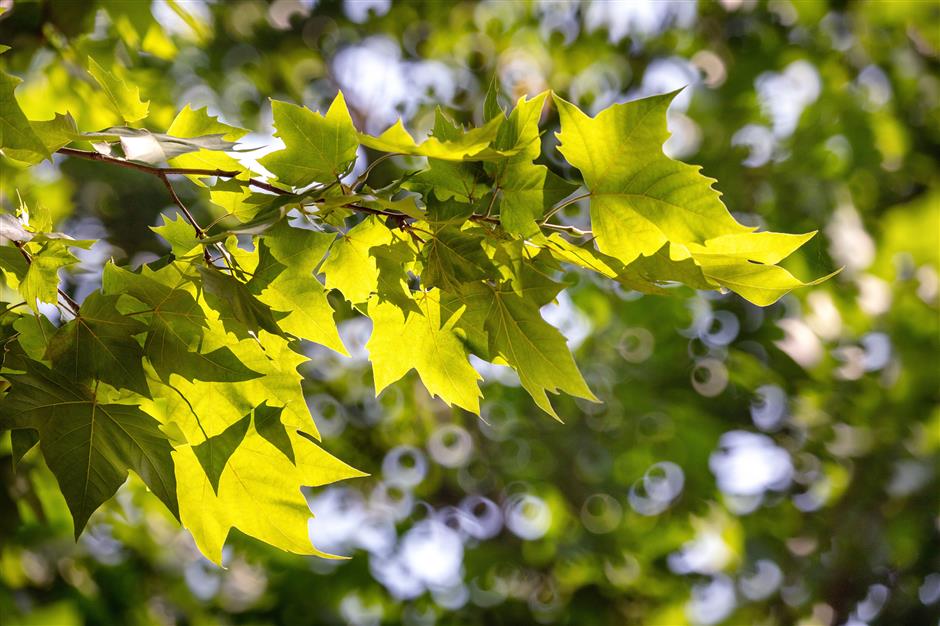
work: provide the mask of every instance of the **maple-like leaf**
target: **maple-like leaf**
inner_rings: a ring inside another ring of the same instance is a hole
[[[213,486],[192,448],[188,446],[179,447],[173,453],[177,483],[188,487],[178,495],[181,523],[190,531],[201,552],[213,562],[221,564],[222,549],[230,529],[234,527],[247,534],[278,548],[295,554],[329,556],[313,547],[308,531],[308,521],[312,516],[301,490],[302,486],[318,486],[365,475],[334,457],[306,438],[294,432],[288,431],[295,458],[293,462],[268,440],[258,434],[255,425],[251,423],[241,443],[229,457],[219,477],[217,491]]]
[[[412,369],[416,370],[428,391],[450,404],[454,404],[478,414],[480,393],[477,382],[481,378],[469,362],[466,348],[454,329],[462,311],[458,311],[448,316],[441,310],[439,290],[416,293],[417,311],[403,311],[392,303],[377,301],[369,303],[369,315],[373,322],[373,332],[366,346],[373,366],[376,394]]]
[[[130,296],[149,307],[150,321],[143,351],[161,380],[168,381],[171,374],[176,374],[188,380],[199,380],[217,382],[236,382],[257,378],[262,375],[245,366],[228,347],[223,346],[206,353],[201,352],[202,345],[209,340],[210,333],[204,312],[190,293],[182,289],[168,287],[147,276],[123,270],[109,263],[104,269],[103,286],[105,293]]]
[[[0,70],[0,149],[8,157],[25,162],[36,163],[52,157],[44,142],[37,136],[15,98],[14,90],[23,80]]]
[[[343,96],[340,92],[334,100],[325,116],[296,105],[276,100],[272,101],[274,123],[278,137],[284,141],[285,149],[271,153],[260,160],[261,165],[276,175],[281,182],[296,187],[302,187],[314,182],[330,183],[343,173],[356,156],[359,141]]]
[[[76,537],[80,534],[91,514],[114,494],[126,479],[128,470],[134,471],[174,514],[178,516],[177,492],[170,443],[159,429],[159,423],[133,405],[100,403],[92,391],[34,361],[25,361],[25,372],[4,374],[13,387],[0,404],[0,428],[33,428],[39,433],[40,447],[47,464],[56,477],[73,517]]]
[[[135,318],[122,314],[117,307],[118,296],[108,295],[96,291],[86,297],[76,317],[59,328],[49,345],[46,356],[58,370],[66,374],[73,380],[80,381],[90,379],[108,383],[115,387],[128,389],[144,396],[150,395],[142,363],[143,349],[134,336],[143,333],[147,327]]]
[[[712,185],[715,181],[700,174],[700,168],[671,159],[663,154],[662,147],[669,135],[666,126],[666,111],[675,93],[610,106],[591,118],[567,101],[555,96],[561,120],[560,151],[568,162],[580,170],[591,196],[591,222],[599,250],[628,264],[640,255],[651,255],[667,242],[700,243],[715,237],[754,230],[735,222]]]
[[[139,88],[135,86],[130,86],[112,72],[104,68],[93,57],[88,57],[88,71],[103,90],[109,102],[116,112],[127,122],[134,122],[145,118],[149,111],[149,101],[141,101],[139,93]]]

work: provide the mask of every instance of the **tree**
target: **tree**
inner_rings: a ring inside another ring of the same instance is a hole
[[[328,293],[335,290],[374,326],[367,346],[377,394],[414,368],[429,392],[449,404],[479,414],[479,377],[468,356],[511,367],[538,407],[557,419],[548,391],[595,401],[561,336],[538,312],[565,287],[556,279],[563,265],[573,265],[642,292],[662,293],[668,281],[703,289],[728,289],[761,306],[804,284],[777,264],[813,236],[760,232],[736,222],[700,169],[665,157],[666,111],[675,93],[611,106],[592,118],[556,95],[550,96],[561,117],[560,152],[583,176],[583,190],[542,165],[539,124],[550,95],[521,98],[507,116],[491,90],[482,127],[462,129],[438,108],[433,135],[417,143],[400,122],[376,136],[357,131],[341,92],[324,115],[286,102],[273,101],[274,124],[284,146],[259,160],[276,179],[264,182],[229,153],[248,131],[224,124],[201,109],[184,108],[163,133],[145,128],[148,106],[139,91],[89,56],[86,69],[99,88],[93,93],[127,124],[94,131],[80,130],[68,113],[43,121],[29,120],[15,101],[16,78],[4,73],[3,154],[26,163],[39,163],[57,154],[151,174],[161,182],[180,213],[154,229],[172,248],[170,255],[135,269],[105,262],[101,287],[79,303],[58,288],[58,270],[78,261],[70,250],[94,244],[55,231],[49,213],[21,202],[16,217],[5,215],[0,269],[22,300],[5,304],[2,427],[13,431],[17,458],[38,443],[71,509],[77,537],[91,515],[134,471],[193,535],[201,551],[217,564],[232,526],[289,552],[316,554],[307,539],[306,504],[299,489],[363,475],[322,449],[301,393],[299,339],[343,351]],[[178,195],[171,177],[186,176],[226,212],[209,225],[200,224]],[[370,186],[369,174],[382,160],[398,155],[426,158],[427,165],[377,189]],[[569,203],[590,200],[592,231],[556,223],[552,218]],[[359,176],[352,175],[360,145],[380,153]],[[39,305],[57,306],[58,329]]]

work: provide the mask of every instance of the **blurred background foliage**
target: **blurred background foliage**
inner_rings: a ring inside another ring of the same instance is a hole
[[[205,561],[168,513],[132,479],[75,544],[64,503],[35,450],[14,473],[8,436],[0,447],[0,615],[3,625],[406,623],[517,624],[937,624],[940,613],[940,341],[938,298],[940,258],[940,3],[925,1],[551,1],[424,2],[283,0],[2,2],[0,65],[25,79],[16,97],[33,120],[70,110],[84,131],[116,123],[83,77],[87,55],[111,59],[151,103],[147,127],[163,132],[180,107],[206,107],[229,123],[255,130],[242,141],[250,148],[271,141],[270,95],[323,109],[341,87],[359,126],[376,133],[402,115],[411,130],[428,130],[438,103],[464,122],[481,122],[485,89],[495,79],[507,104],[550,87],[592,113],[614,102],[686,87],[671,108],[669,154],[703,166],[739,220],[788,232],[822,231],[790,264],[804,278],[844,265],[839,277],[761,310],[734,296],[676,290],[673,298],[641,296],[571,273],[572,288],[544,314],[566,334],[601,405],[559,399],[560,425],[540,413],[504,368],[488,367],[484,420],[432,401],[414,376],[375,398],[366,353],[368,321],[349,316],[340,326],[352,359],[312,345],[305,371],[308,400],[327,449],[373,476],[309,493],[318,548],[353,558],[332,562],[281,553],[233,532],[222,571]],[[66,282],[79,299],[99,285],[96,269],[109,257],[136,265],[166,252],[148,227],[173,208],[153,178],[95,163],[60,160],[27,170],[0,162],[0,202],[9,210],[22,198],[51,209],[65,232],[103,238]],[[197,188],[179,188],[206,218],[214,210]],[[552,147],[558,116],[546,109],[543,142]],[[389,179],[410,164],[399,157],[381,164]],[[587,206],[571,205],[565,220],[583,224]],[[371,156],[361,151],[358,172]]]

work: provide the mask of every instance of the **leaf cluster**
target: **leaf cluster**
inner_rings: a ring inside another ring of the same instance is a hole
[[[57,232],[39,207],[1,216],[0,274],[15,297],[0,312],[2,352],[0,429],[11,429],[20,457],[37,442],[70,507],[78,534],[93,513],[134,471],[191,532],[203,553],[217,563],[231,527],[290,552],[319,555],[307,537],[308,510],[301,488],[363,475],[323,450],[301,390],[302,340],[347,353],[335,321],[342,308],[370,318],[373,330],[367,346],[377,394],[414,369],[428,391],[446,404],[479,414],[482,380],[470,357],[512,368],[537,406],[557,419],[550,396],[561,393],[595,402],[562,335],[540,313],[566,287],[559,277],[572,265],[645,293],[663,293],[670,284],[734,291],[755,304],[768,305],[803,283],[777,264],[813,236],[760,232],[736,222],[699,168],[667,158],[662,151],[671,94],[611,106],[592,118],[554,94],[521,98],[507,114],[489,97],[484,124],[467,130],[438,111],[432,135],[418,142],[400,122],[377,136],[357,131],[341,92],[324,115],[283,101],[272,103],[276,135],[285,145],[259,161],[272,176],[266,181],[232,155],[246,130],[224,124],[203,111],[185,107],[164,132],[129,126],[82,133],[68,114],[48,121],[29,121],[15,101],[16,78],[0,73],[0,148],[8,158],[35,165],[57,153],[150,173],[160,179],[180,214],[153,229],[172,250],[163,259],[134,269],[105,262],[101,287],[79,304],[59,289],[59,272],[78,261],[72,250],[93,245]],[[129,124],[146,119],[148,108],[137,90],[91,59],[87,68],[117,114]],[[543,164],[540,122],[552,104],[560,114],[559,150],[582,180],[567,181]],[[367,147],[380,159],[408,157],[422,167],[377,190],[370,185],[371,168],[355,167]],[[170,176],[187,176],[222,214],[212,225],[200,225],[176,192]],[[590,224],[559,222],[574,203],[590,203]]]

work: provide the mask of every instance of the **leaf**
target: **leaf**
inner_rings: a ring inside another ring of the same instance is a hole
[[[179,517],[176,483],[170,445],[155,420],[135,406],[116,404],[100,404],[91,391],[36,362],[27,360],[25,374],[4,374],[13,386],[0,405],[0,426],[11,428],[33,428],[39,432],[41,452],[56,478],[73,517],[76,537],[80,534],[91,514],[114,494],[126,479],[128,470],[134,471],[175,516]]]
[[[211,561],[221,564],[223,546],[232,527],[275,547],[294,554],[328,556],[312,546],[307,523],[312,516],[302,491],[301,486],[318,486],[365,475],[332,456],[307,439],[295,433],[288,433],[296,458],[294,464],[270,442],[259,435],[252,424],[246,434],[244,440],[230,457],[219,479],[218,490],[214,490],[201,465],[190,447],[182,446],[173,452],[177,483],[186,487],[179,495],[180,518],[183,524],[192,534],[198,549]]]
[[[499,104],[498,98],[499,94],[499,85],[495,74],[488,87],[484,100],[484,121],[488,122],[492,119],[505,116],[504,112]]]
[[[184,219],[182,215],[177,214],[175,219],[169,219],[166,215],[162,215],[163,226],[154,227],[149,228],[171,244],[171,250],[175,257],[180,258],[185,256],[196,247],[200,245],[195,229]]]
[[[537,222],[549,208],[572,193],[578,187],[562,179],[543,165],[537,165],[532,162],[539,156],[541,145],[538,125],[548,93],[542,93],[528,100],[520,98],[508,118],[504,118],[494,143],[497,148],[504,149],[518,147],[521,151],[512,157],[489,165],[499,196],[500,222],[507,232],[530,238],[541,232]]]
[[[432,194],[440,200],[446,200],[455,199],[461,202],[472,203],[486,194],[490,187],[484,182],[485,176],[483,170],[476,163],[448,161],[437,159],[429,159],[427,169],[414,176],[407,185],[408,189],[421,192],[425,196]]]
[[[359,140],[363,145],[383,152],[407,154],[451,161],[476,160],[498,160],[519,152],[518,147],[503,151],[492,149],[489,145],[496,137],[501,120],[495,117],[482,127],[473,129],[463,133],[459,140],[442,140],[433,136],[418,144],[405,128],[401,119],[388,129],[376,137],[359,132]]]
[[[181,289],[173,289],[145,276],[120,269],[109,263],[105,268],[103,278],[103,291],[110,294],[125,294],[134,298],[151,308],[151,316],[143,351],[161,380],[168,381],[171,374],[176,374],[188,380],[199,380],[215,382],[234,382],[250,380],[263,376],[244,365],[228,347],[223,346],[206,353],[201,352],[202,345],[212,337],[203,311],[191,294]]]
[[[0,269],[13,275],[18,281],[22,281],[26,277],[29,267],[27,260],[19,250],[12,246],[0,246]],[[10,216],[4,215],[0,215],[0,232],[6,237],[10,229],[7,228],[7,222],[2,218],[8,218],[12,221],[15,219]],[[30,235],[24,229],[23,234]],[[17,227],[20,228],[17,222]]]
[[[702,271],[708,278],[737,293],[757,306],[769,306],[791,290],[801,287],[819,284],[840,273],[841,269],[815,280],[805,283],[794,277],[790,272],[778,266],[749,263],[742,264],[731,258],[728,263],[715,259],[702,266]]]
[[[39,361],[44,359],[49,345],[57,330],[44,315],[22,315],[13,323],[13,327],[17,332],[17,342],[29,358]]]
[[[22,80],[5,72],[0,71],[0,148],[4,155],[10,158],[29,163],[37,163],[45,159],[51,159],[51,154],[41,139],[35,132],[16,100],[14,93],[15,88]]]
[[[473,282],[487,277],[487,269],[491,264],[481,245],[484,239],[478,232],[462,231],[454,226],[445,226],[436,230],[429,236],[422,250],[424,257],[424,270],[421,276],[424,285],[428,287],[437,287],[447,290],[456,290],[460,283]]]
[[[369,316],[373,322],[373,332],[366,346],[372,363],[377,394],[390,384],[398,380],[414,367],[430,394],[438,396],[449,405],[454,404],[478,415],[480,393],[477,382],[481,378],[468,361],[467,350],[453,328],[461,312],[454,313],[450,318],[443,317],[438,289],[415,294],[418,311],[404,311],[389,302],[374,301],[369,303]]]
[[[275,276],[267,276],[261,261],[248,285],[248,289],[260,291],[259,300],[276,310],[287,312],[287,316],[277,322],[286,333],[324,345],[344,355],[348,355],[339,335],[333,315],[334,311],[327,298],[327,291],[313,273],[320,263],[336,235],[291,227],[284,221],[273,227],[260,238],[259,249],[266,252],[262,259],[268,254],[280,268]]]
[[[221,151],[233,149],[236,144],[223,139],[223,133],[186,138],[177,137],[161,133],[154,133],[148,130],[123,127],[112,127],[99,132],[81,134],[77,137],[99,143],[108,143],[119,142],[126,159],[153,164],[159,164],[192,152],[201,151]],[[240,163],[233,160],[213,164],[201,163],[192,166],[196,167],[222,169],[241,169]],[[223,167],[233,162],[234,167]]]
[[[306,108],[275,100],[272,103],[276,135],[284,141],[285,149],[271,153],[259,160],[261,165],[276,175],[281,182],[296,187],[303,187],[313,182],[332,182],[347,169],[348,165],[355,159],[359,141],[341,91],[334,100],[325,116],[313,112]]]
[[[17,467],[25,455],[39,443],[39,435],[37,430],[30,428],[16,429],[11,431],[11,441],[13,468],[15,472]]]
[[[149,111],[149,101],[141,101],[138,88],[129,86],[123,81],[97,63],[92,57],[88,57],[88,71],[105,92],[112,107],[127,122],[132,122],[140,120],[146,117]]]
[[[100,292],[93,292],[83,302],[76,318],[61,326],[51,341],[45,357],[54,364],[54,369],[68,375],[73,381],[98,380],[119,388],[128,389],[144,396],[150,396],[142,364],[143,350],[134,336],[145,331],[147,327],[139,321],[119,312],[116,305],[118,297],[106,295]]]
[[[815,235],[817,231],[800,235],[769,232],[731,234],[709,239],[702,245],[692,243],[685,245],[695,258],[701,261],[713,256],[722,257],[731,257],[743,260],[766,264],[775,264],[786,258]]]
[[[171,387],[153,382],[153,400],[143,401],[140,406],[163,423],[175,423],[185,435],[186,441],[202,441],[205,432],[211,435],[218,434],[264,401],[284,407],[281,420],[287,428],[306,432],[318,437],[315,423],[311,418],[301,385],[302,378],[296,369],[308,359],[291,348],[291,342],[279,336],[262,334],[263,345],[255,338],[236,341],[224,329],[223,323],[217,319],[209,319],[203,350],[214,351],[223,347],[228,348],[243,366],[261,375],[248,380],[221,382],[211,384],[174,377]]]
[[[379,274],[375,258],[370,253],[371,248],[392,243],[393,237],[391,231],[378,220],[370,216],[335,240],[330,250],[329,255],[322,265],[322,271],[325,276],[326,288],[339,290],[351,304],[365,303],[378,288]]]
[[[480,283],[464,290],[456,301],[467,308],[466,313],[456,322],[476,354],[488,360],[500,360],[517,371],[522,385],[544,411],[559,419],[545,392],[557,393],[562,391],[574,396],[594,401],[598,401],[584,381],[560,332],[543,320],[537,305],[506,288],[493,288]],[[455,306],[453,299],[448,305],[448,310]]]
[[[251,418],[251,413],[243,418],[230,426],[220,434],[208,438],[203,442],[192,447],[193,452],[204,470],[217,495],[220,477],[229,459],[245,438]]]
[[[286,428],[281,421],[281,417],[284,407],[269,406],[266,401],[254,408],[255,427],[259,435],[273,445],[287,457],[292,463],[296,463],[292,444]]]
[[[525,237],[531,237],[539,233],[540,229],[536,222],[544,216],[547,210],[571,194],[578,187],[559,177],[544,166],[530,163],[513,163],[505,166],[497,180],[500,196],[499,212],[501,225],[509,232]]]
[[[188,139],[209,136],[219,137],[223,142],[236,142],[249,132],[248,130],[222,123],[215,117],[208,115],[207,108],[193,109],[188,104],[177,115],[166,132],[171,137]],[[188,152],[168,158],[168,162],[172,167],[203,169],[218,169],[230,171],[245,171],[238,177],[243,180],[250,178],[250,173],[238,160],[216,148],[204,147],[195,152]],[[220,189],[221,183],[228,183],[236,193],[246,196],[251,193],[249,189],[231,180],[219,182],[213,189]],[[190,175],[189,178],[202,185],[197,175]],[[214,203],[219,204],[220,196],[211,198]],[[234,209],[228,212],[235,213]],[[228,208],[223,204],[223,208]]]
[[[243,337],[247,331],[265,330],[276,335],[283,335],[283,330],[279,327],[271,308],[252,295],[244,283],[214,268],[199,266],[197,269],[202,278],[202,287],[209,305],[219,313],[227,331]]]
[[[216,116],[209,116],[207,106],[195,110],[188,103],[177,115],[167,130],[167,134],[179,138],[194,138],[204,136],[221,135],[221,139],[227,142],[236,142],[250,132],[246,129],[220,122]]]
[[[568,162],[580,170],[591,196],[591,222],[599,250],[628,264],[641,255],[652,255],[668,241],[678,243],[700,243],[716,237],[754,230],[737,223],[720,200],[720,195],[712,186],[714,180],[701,175],[698,168],[666,157],[662,152],[662,145],[668,137],[665,112],[676,92],[610,106],[592,119],[572,104],[555,96],[561,119],[560,150]]]
[[[53,119],[49,120],[35,121],[31,121],[30,124],[37,137],[41,140],[49,153],[53,153],[62,147],[73,141],[78,132],[75,121],[69,113],[63,114],[56,113]]]
[[[36,311],[36,301],[51,304],[56,304],[58,300],[59,270],[79,261],[68,249],[70,241],[64,240],[49,240],[40,245],[40,251],[32,253],[32,258],[25,276],[19,286],[20,295]]]

